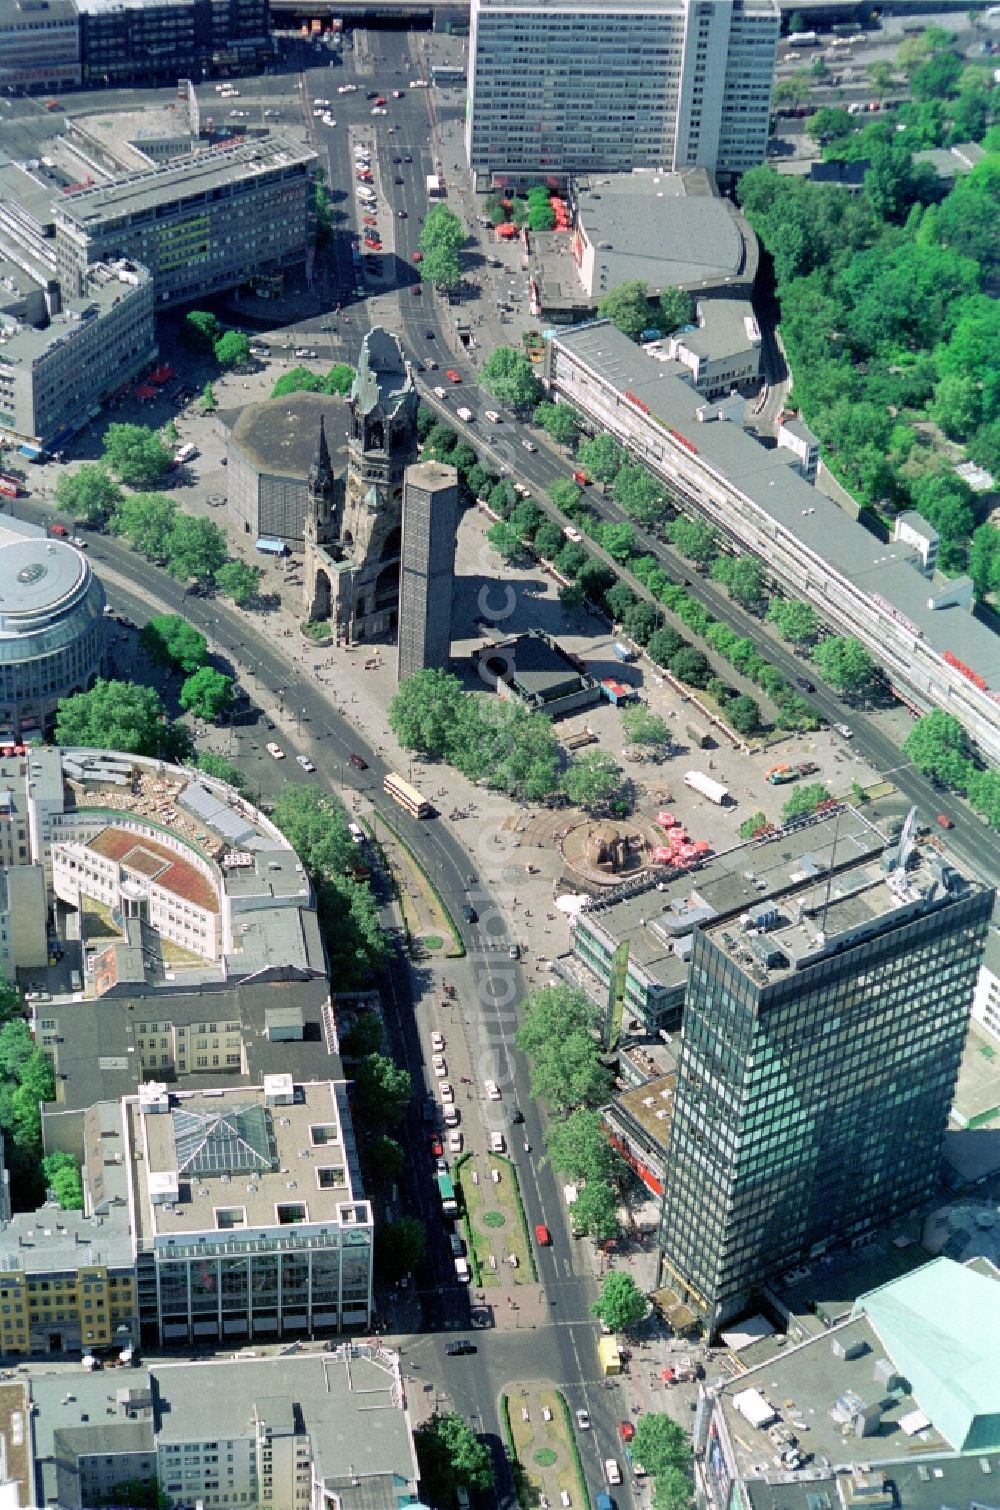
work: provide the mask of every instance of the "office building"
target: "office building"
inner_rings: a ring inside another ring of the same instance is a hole
[[[779,29],[779,10],[774,0],[615,0],[603,8],[589,0],[472,0],[466,152],[478,185],[584,171],[629,172],[637,168],[703,167],[720,177],[732,177],[765,160],[771,93]]]
[[[4,516],[0,525],[0,581],[5,585],[0,609],[0,740],[7,742],[50,732],[60,699],[89,688],[103,669],[105,651],[104,588],[83,553],[66,542],[47,538],[40,527]]]
[[[766,450],[744,427],[728,401],[707,404],[692,385],[690,370],[680,362],[658,361],[604,320],[556,331],[547,344],[547,375],[550,397],[572,404],[595,426],[609,433],[668,486],[683,508],[717,528],[738,549],[759,556],[783,593],[811,602],[834,632],[857,637],[886,673],[896,694],[917,713],[941,707],[959,719],[988,761],[1000,761],[1000,636],[973,615],[973,590],[970,578],[926,578],[924,552],[902,539],[886,545],[800,474],[801,458],[787,447]]]
[[[1000,1041],[1000,930],[994,925],[990,930],[986,948],[976,985],[972,1008],[972,1018],[995,1040]]]
[[[404,477],[402,516],[402,564],[400,584],[397,681],[401,682],[420,669],[446,667],[450,654],[452,601],[454,586],[455,539],[458,521],[458,477],[455,469],[432,460],[407,467]]]
[[[0,979],[14,984],[19,970],[32,971],[46,967],[48,960],[46,929],[46,891],[44,873],[40,866],[22,864],[9,868],[0,861]],[[11,793],[0,790],[0,832],[9,825]]]
[[[986,1506],[997,1497],[990,1487],[1000,1470],[1000,1407],[995,1351],[1000,1335],[1000,1272],[981,1258],[964,1265],[941,1257],[861,1295],[827,1330],[813,1326],[779,1338],[761,1315],[725,1334],[739,1360],[727,1379],[714,1379],[702,1388],[692,1436],[698,1501],[713,1510],[740,1504],[751,1510],[830,1510],[837,1505],[847,1510],[941,1510],[941,1506]]]
[[[80,86],[81,73],[78,12],[75,0],[3,0],[0,4],[0,91],[6,94],[72,88]]]
[[[159,1345],[265,1337],[278,1339],[371,1324],[373,1212],[364,1196],[344,1081],[295,1083],[291,1074],[266,1075],[261,1087],[171,1093],[163,1083],[150,1082],[124,1101],[142,1339]]]
[[[335,478],[322,426],[308,483],[308,503],[305,527],[304,608],[307,619],[333,621],[338,641],[352,643],[390,635],[398,624],[404,472],[417,458],[417,394],[410,368],[397,337],[379,326],[366,333],[349,399],[347,477]]]
[[[76,0],[79,16],[79,49],[83,84],[93,87],[166,79],[174,82],[182,76],[200,77],[203,69],[248,69],[267,61],[273,53],[268,0],[153,0]]]
[[[0,1421],[31,1419],[26,1454],[16,1454],[12,1438],[8,1465],[30,1489],[23,1503],[66,1510],[125,1502],[126,1487],[155,1486],[167,1506],[264,1507],[271,1510],[399,1510],[417,1500],[417,1465],[398,1354],[372,1345],[346,1343],[330,1352],[268,1357],[245,1355],[199,1361],[162,1361],[126,1371],[77,1373],[68,1391],[68,1375],[39,1363],[23,1367],[15,1383],[0,1384]]]
[[[288,138],[277,136],[204,150],[76,192],[56,206],[56,252],[58,276],[64,295],[83,292],[87,269],[95,263],[125,257],[150,270],[156,309],[224,290],[303,262],[313,234],[313,173],[317,154]]]
[[[822,1253],[835,1242],[858,1240],[929,1197],[940,1180],[942,1146],[968,1025],[968,1016],[995,892],[959,872],[939,850],[911,843],[909,822],[898,847],[878,859],[835,841],[827,865],[808,853],[789,865],[785,887],[760,901],[705,918],[693,933],[660,1237],[663,1283],[711,1332],[749,1306],[768,1278]]]
[[[154,327],[153,283],[143,266],[121,260],[88,266],[82,274],[78,293],[64,299],[59,312],[42,328],[0,320],[0,434],[19,446],[26,443],[32,450],[54,452],[99,411],[104,400],[150,368],[158,353]]]

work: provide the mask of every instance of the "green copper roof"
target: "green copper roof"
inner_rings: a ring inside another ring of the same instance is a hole
[[[908,1275],[858,1298],[853,1314],[865,1313],[899,1373],[905,1378],[919,1407],[955,1450],[983,1452],[1000,1449],[1000,1281],[947,1258],[937,1258]]]

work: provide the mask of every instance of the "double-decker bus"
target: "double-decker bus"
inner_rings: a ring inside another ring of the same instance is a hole
[[[420,819],[430,816],[432,806],[415,788],[397,773],[388,773],[384,780],[384,791],[407,812],[413,817]]]

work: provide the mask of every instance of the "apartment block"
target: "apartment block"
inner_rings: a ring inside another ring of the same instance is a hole
[[[585,171],[630,171],[636,168],[702,167],[729,178],[764,160],[780,17],[774,0],[614,0],[604,8],[588,0],[472,0],[466,147],[469,164],[481,185],[524,177]]]
[[[246,67],[268,59],[272,51],[268,0],[150,0],[78,0],[80,60],[83,82],[92,86],[165,78],[171,81],[205,67]]]
[[[74,0],[3,0],[0,4],[0,89],[6,92],[27,92],[78,87],[81,81],[80,45],[77,7]]]

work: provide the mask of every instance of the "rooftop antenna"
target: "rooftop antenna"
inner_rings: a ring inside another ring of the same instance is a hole
[[[831,858],[828,870],[828,877],[820,924],[820,928],[825,938],[827,913],[831,897],[832,884],[836,861],[836,853],[839,834],[839,822],[843,810],[843,806],[838,806],[835,818],[835,824],[832,845]]]

